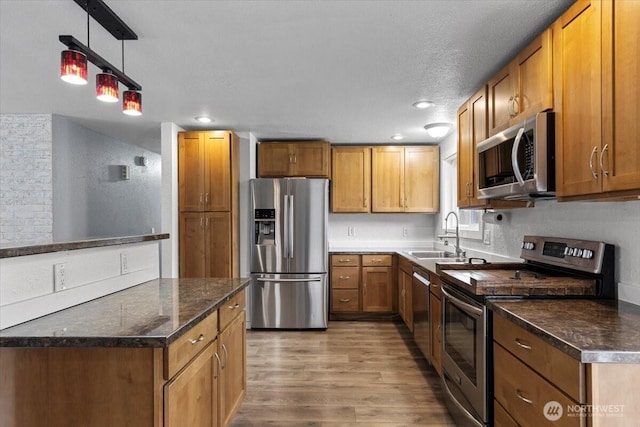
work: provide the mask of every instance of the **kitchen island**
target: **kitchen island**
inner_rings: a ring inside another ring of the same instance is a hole
[[[244,397],[246,385],[245,314],[245,300],[244,289],[249,283],[248,279],[215,279],[157,279],[0,331],[0,425],[16,426],[125,425],[148,426],[199,425],[228,425]]]

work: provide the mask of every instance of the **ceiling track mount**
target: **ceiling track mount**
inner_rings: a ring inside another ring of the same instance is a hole
[[[134,31],[112,10],[105,4],[103,0],[75,0],[73,1],[81,7],[113,36],[118,40],[136,40],[139,38]]]

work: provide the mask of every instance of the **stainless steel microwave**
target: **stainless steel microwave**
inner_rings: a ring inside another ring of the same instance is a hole
[[[483,141],[477,145],[478,167],[478,197],[482,199],[495,198],[514,200],[522,199],[551,198],[555,197],[555,124],[553,112],[542,112]]]

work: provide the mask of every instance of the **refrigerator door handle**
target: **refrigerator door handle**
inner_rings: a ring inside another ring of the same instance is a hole
[[[311,278],[283,278],[279,279],[263,278],[257,278],[256,280],[259,282],[318,282],[322,280],[322,278],[320,277],[313,277]]]
[[[289,250],[288,246],[289,240],[289,223],[288,225],[289,210],[288,195],[284,195],[284,217],[283,230],[284,234],[283,239],[283,258],[289,258]]]
[[[290,194],[289,199],[290,204],[289,213],[289,219],[288,223],[289,231],[289,246],[288,244],[289,252],[289,257],[293,259],[294,253],[294,196]]]

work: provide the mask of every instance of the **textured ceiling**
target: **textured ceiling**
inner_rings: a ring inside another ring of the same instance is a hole
[[[97,131],[159,152],[160,122],[173,122],[187,130],[205,127],[193,121],[196,115],[208,114],[216,121],[206,128],[233,129],[242,134],[251,132],[260,138],[323,138],[336,143],[392,142],[390,136],[397,133],[405,135],[404,142],[432,142],[422,127],[431,122],[455,122],[455,109],[521,48],[573,2],[568,0],[289,1],[106,0],[107,4],[138,34],[139,40],[125,42],[125,72],[143,87],[143,116],[134,118],[122,115],[119,105],[101,103],[95,99],[93,81],[97,69],[90,64],[90,84],[78,88],[59,80],[60,34],[69,34],[86,44],[86,13],[71,0],[0,0],[0,113],[52,113],[68,116]],[[121,44],[91,19],[91,48],[116,65],[121,66]],[[435,101],[436,107],[426,110],[414,109],[411,104],[420,99]]]

